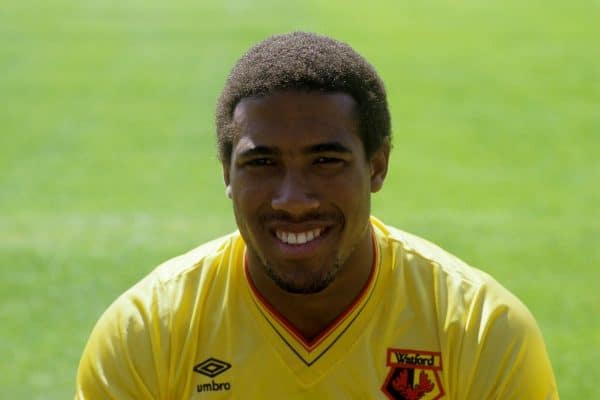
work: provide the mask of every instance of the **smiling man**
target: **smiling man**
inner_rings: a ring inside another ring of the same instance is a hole
[[[114,302],[99,320],[87,344],[79,367],[76,399],[403,399],[557,399],[556,385],[540,331],[524,305],[488,275],[469,266],[429,242],[389,226],[371,216],[370,197],[384,184],[390,151],[390,120],[384,87],[372,66],[346,44],[322,36],[299,32],[268,38],[249,50],[233,68],[217,105],[217,140],[227,194],[231,199],[239,231],[215,240],[163,264]]]
[[[232,121],[239,133],[233,143],[232,155],[224,162],[225,181],[232,196],[237,224],[247,246],[248,274],[257,291],[307,339],[311,339],[324,330],[328,324],[350,306],[371,275],[374,255],[369,219],[370,209],[370,193],[380,189],[386,172],[389,147],[387,141],[367,157],[359,135],[356,102],[347,93],[288,90],[280,90],[267,95],[242,99],[235,107]],[[304,294],[299,302],[297,294]]]

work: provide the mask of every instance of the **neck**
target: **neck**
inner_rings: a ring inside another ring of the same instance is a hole
[[[320,292],[308,294],[297,294],[286,291],[278,286],[268,275],[263,264],[258,258],[248,254],[247,267],[249,278],[259,295],[304,337],[307,341],[311,341],[324,331],[345,311],[352,306],[370,280],[374,267],[375,256],[374,243],[370,225],[363,238],[343,265],[335,278],[330,285]]]

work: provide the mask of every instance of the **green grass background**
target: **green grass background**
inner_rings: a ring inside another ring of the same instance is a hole
[[[374,64],[386,82],[392,112],[395,149],[386,188],[374,198],[374,213],[389,223],[432,240],[494,276],[525,301],[537,318],[544,333],[563,399],[600,399],[600,296],[597,288],[600,275],[600,3],[596,0],[546,1],[305,1],[287,5],[279,1],[141,1],[30,1],[0,1],[0,397],[7,399],[62,399],[72,397],[77,362],[87,337],[100,313],[116,296],[164,260],[235,227],[215,154],[213,114],[215,101],[231,65],[248,46],[270,34],[299,29],[321,32],[347,41]]]

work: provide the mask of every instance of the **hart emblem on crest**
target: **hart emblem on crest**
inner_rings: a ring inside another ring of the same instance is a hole
[[[414,350],[389,348],[387,351],[386,363],[390,370],[381,389],[386,396],[392,400],[435,400],[443,398],[445,393],[442,386],[439,373],[442,369],[442,364],[441,353]]]

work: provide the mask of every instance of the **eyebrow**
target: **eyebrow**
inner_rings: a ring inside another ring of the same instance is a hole
[[[330,142],[320,143],[307,147],[301,151],[306,154],[329,153],[340,153],[349,154],[353,152],[341,142]],[[241,158],[280,155],[281,151],[279,149],[267,146],[258,145],[242,152],[237,156]]]
[[[280,151],[277,150],[271,147],[265,146],[256,146],[241,152],[238,157],[243,158],[260,156],[275,155],[280,154]]]
[[[352,152],[348,147],[343,144],[339,142],[327,142],[325,143],[321,143],[308,147],[305,151],[305,153],[325,153],[323,152],[332,153],[350,153]]]

